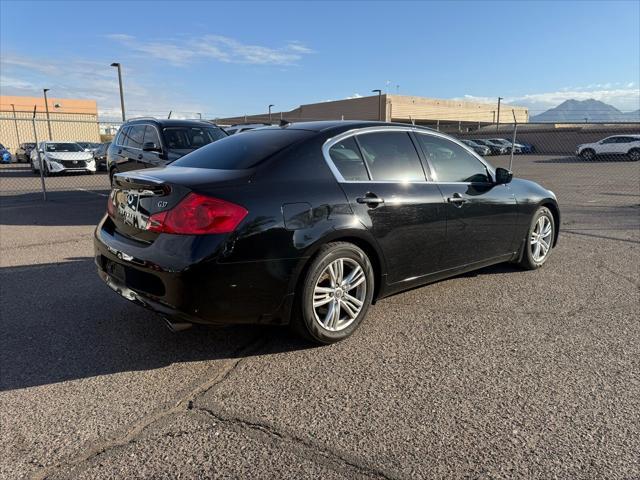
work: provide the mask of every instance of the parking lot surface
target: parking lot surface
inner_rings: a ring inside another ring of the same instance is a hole
[[[327,347],[312,347],[284,329],[250,326],[198,327],[176,334],[169,332],[157,317],[117,296],[98,280],[92,258],[92,231],[105,209],[105,175],[52,179],[75,188],[52,189],[46,204],[22,189],[4,190],[0,210],[0,280],[2,327],[0,334],[0,478],[391,478],[640,478],[640,164],[622,161],[586,162],[571,158],[523,156],[514,159],[514,174],[536,180],[555,191],[564,214],[560,242],[548,263],[539,271],[525,272],[509,265],[491,267],[391,297],[374,305],[362,327],[347,341]],[[23,175],[24,185],[38,186],[39,178]],[[496,158],[492,162],[505,167],[508,158]]]

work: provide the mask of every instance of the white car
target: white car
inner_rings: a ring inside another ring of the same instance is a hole
[[[610,156],[625,155],[632,161],[640,161],[640,135],[615,135],[603,139],[598,142],[578,145],[576,150],[576,154],[586,160],[592,160],[599,156]]]
[[[38,152],[43,162],[43,171],[44,175],[72,172],[89,173],[96,173],[96,164],[92,153],[84,150],[81,146],[74,142],[56,142],[48,141],[46,142],[40,142],[37,149],[34,148],[31,153],[31,166],[34,173],[40,172],[40,163],[38,157]]]

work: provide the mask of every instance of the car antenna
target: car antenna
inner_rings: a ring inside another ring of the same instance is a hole
[[[167,118],[170,119],[171,117],[172,111],[172,109],[169,113]]]
[[[279,125],[280,127],[284,127],[292,123],[284,119],[280,119]]]

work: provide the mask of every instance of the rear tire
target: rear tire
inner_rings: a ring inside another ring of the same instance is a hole
[[[594,150],[590,149],[584,149],[580,154],[580,155],[583,159],[587,161],[591,161],[595,159],[596,155]]]
[[[366,254],[356,245],[345,242],[333,242],[322,246],[308,268],[296,294],[296,303],[292,325],[295,331],[311,341],[321,344],[331,344],[347,338],[356,330],[366,315],[373,297],[374,285],[374,277],[372,265]]]
[[[546,207],[539,207],[533,217],[525,240],[521,257],[519,264],[523,269],[532,270],[542,267],[549,257],[552,250],[556,231],[555,220],[550,210]]]
[[[638,149],[637,148],[629,151],[627,155],[631,161],[640,161],[640,149]]]

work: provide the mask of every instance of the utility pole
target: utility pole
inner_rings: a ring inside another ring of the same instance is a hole
[[[504,98],[502,97],[498,97],[497,113],[496,132],[500,131],[499,130],[500,114],[500,110],[501,100]]]
[[[116,62],[115,62],[110,65],[112,67],[116,67],[118,72],[119,88],[121,105],[121,109],[122,121],[125,122],[125,109],[124,102],[123,87],[121,71],[121,64]]]
[[[43,88],[44,99],[46,112],[47,124],[48,126],[49,140],[53,140],[52,136],[52,132],[51,128],[49,111],[48,106],[47,91],[51,90],[47,88],[46,88],[44,90]]]
[[[20,145],[20,141],[19,132],[17,121],[15,106],[14,104],[11,104],[13,112],[14,120],[15,127],[18,145],[19,146]]]
[[[382,121],[382,111],[381,96],[381,92],[383,92],[379,89],[375,89],[371,91],[373,92],[371,93],[378,93],[378,120],[381,121]]]
[[[272,107],[276,105],[272,104],[269,104],[268,109],[269,122],[271,125],[272,121]]]

